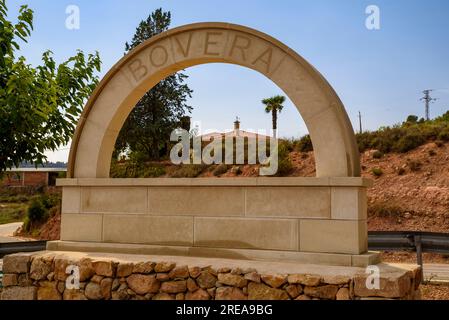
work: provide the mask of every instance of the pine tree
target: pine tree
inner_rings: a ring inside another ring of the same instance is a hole
[[[127,151],[140,160],[158,160],[163,156],[169,153],[167,148],[170,142],[170,134],[173,129],[177,128],[185,115],[191,112],[192,107],[186,104],[187,99],[191,97],[192,91],[185,82],[188,76],[183,73],[179,72],[164,79],[144,95],[130,114],[121,130],[115,146],[115,156],[122,152]],[[171,16],[170,12],[165,12],[161,9],[158,9],[149,15],[146,20],[141,21],[130,44],[126,42],[126,53],[152,37],[167,30],[171,22]]]

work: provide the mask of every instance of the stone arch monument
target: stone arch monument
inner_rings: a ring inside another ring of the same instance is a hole
[[[197,23],[173,29],[152,38],[139,46],[125,56],[111,69],[100,83],[85,107],[74,136],[69,159],[68,178],[58,181],[63,190],[61,241],[51,242],[48,246],[50,250],[65,250],[171,254],[296,261],[345,265],[365,265],[375,262],[378,256],[367,252],[366,203],[366,189],[371,182],[360,177],[359,155],[352,127],[341,101],[326,80],[306,61],[291,49],[270,36],[246,27],[224,23]],[[115,141],[124,122],[134,106],[145,93],[168,75],[189,67],[208,63],[231,63],[258,71],[276,83],[288,96],[298,109],[308,128],[315,151],[317,178],[165,179],[109,179],[110,162]]]

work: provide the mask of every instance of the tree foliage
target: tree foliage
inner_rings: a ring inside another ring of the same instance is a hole
[[[262,100],[262,102],[265,106],[265,109],[266,113],[271,113],[272,115],[272,127],[276,135],[277,125],[278,113],[279,113],[283,110],[286,99],[284,96],[278,95],[273,97]]]
[[[100,59],[98,53],[86,55],[81,50],[74,56],[57,66],[51,51],[44,52],[42,56],[42,65],[34,67],[27,63],[25,57],[16,55],[20,48],[19,41],[26,42],[33,29],[33,11],[26,6],[21,6],[17,20],[15,24],[7,19],[7,9],[5,0],[0,0],[0,150],[0,172],[24,162],[40,164],[46,159],[44,152],[48,150],[54,150],[70,141],[78,119],[85,102],[98,82],[96,72],[100,70]]]
[[[187,99],[191,97],[192,91],[185,82],[187,75],[179,72],[164,79],[144,95],[130,114],[121,130],[115,146],[115,156],[122,152],[130,152],[139,155],[137,156],[141,161],[150,160],[159,160],[161,156],[168,153],[168,146],[170,142],[170,134],[172,130],[178,128],[185,115],[191,111],[192,107],[187,105]],[[171,22],[171,16],[170,12],[165,12],[161,9],[158,9],[150,14],[146,20],[141,21],[130,44],[126,42],[126,54],[140,44],[154,36],[167,30]]]

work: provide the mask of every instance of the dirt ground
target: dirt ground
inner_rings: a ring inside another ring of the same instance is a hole
[[[441,285],[422,285],[420,286],[421,290],[421,294],[422,300],[449,300],[449,286]]]

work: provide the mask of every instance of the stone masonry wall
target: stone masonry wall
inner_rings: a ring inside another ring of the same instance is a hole
[[[162,262],[143,261],[139,262],[116,261],[105,259],[98,260],[87,258],[73,259],[61,258],[54,254],[17,254],[4,257],[3,291],[0,299],[7,300],[166,300],[317,300],[325,299],[338,300],[381,299],[419,299],[420,268],[406,270],[394,276],[390,274],[380,279],[380,290],[370,290],[366,288],[366,274],[359,274],[352,276],[335,276],[312,274],[259,274],[256,269],[248,268],[244,269],[224,267],[219,268],[178,265],[170,261]],[[79,266],[80,286],[79,290],[66,288],[66,268],[70,265]]]

